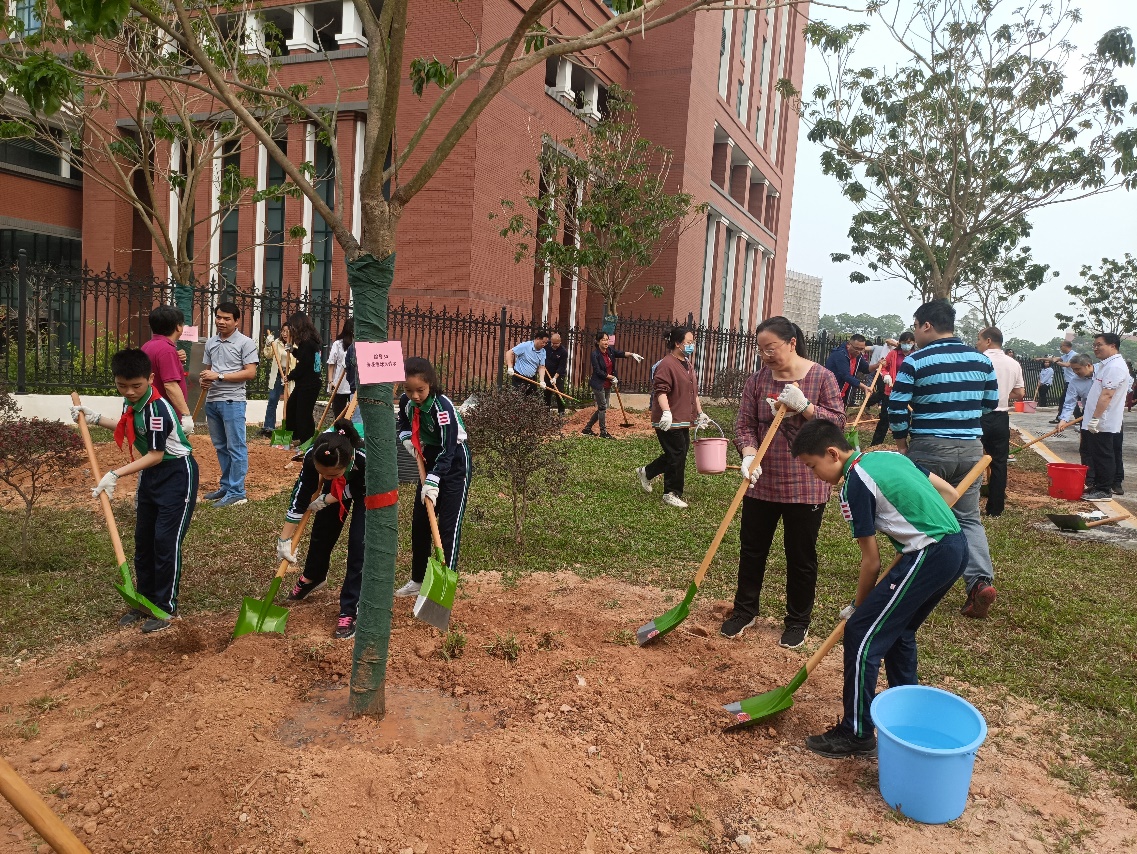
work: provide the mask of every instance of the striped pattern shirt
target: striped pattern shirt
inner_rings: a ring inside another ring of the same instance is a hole
[[[919,436],[964,440],[979,439],[982,434],[980,419],[983,414],[996,408],[1000,399],[996,374],[990,359],[955,337],[947,337],[922,347],[907,357],[900,366],[888,404],[889,424],[896,440]]]

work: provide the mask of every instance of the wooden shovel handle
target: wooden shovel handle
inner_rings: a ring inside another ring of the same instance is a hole
[[[0,793],[32,827],[59,854],[90,854],[90,852],[54,812],[47,805],[38,794],[22,780],[8,762],[0,756]]]
[[[1100,526],[1122,522],[1132,517],[1128,514],[1125,515],[1112,517],[1085,523],[1087,528],[1094,528]]]
[[[866,393],[863,400],[860,408],[854,420],[854,424],[860,421],[862,415],[867,405],[870,395],[869,393]],[[869,385],[870,389],[875,387],[875,383],[884,367],[884,360],[882,359],[879,364],[876,372],[871,383]]]
[[[332,390],[329,394],[329,398],[314,431],[318,434],[321,430],[328,413],[333,402],[336,391],[341,383],[346,372],[346,363],[335,379]]]
[[[625,423],[627,420],[626,413],[622,401],[622,397],[619,390],[618,385],[613,389],[615,390],[619,405],[621,410],[621,415]]]
[[[311,514],[310,505],[303,514],[291,539],[292,551],[295,555],[308,521]],[[287,574],[288,569],[291,564],[289,560],[282,560],[275,577],[282,578]],[[313,494],[309,501],[309,505],[321,494],[324,481],[323,477],[319,477],[317,489]]]
[[[1011,453],[1013,454],[1018,452],[1055,435],[1076,424],[1082,421],[1085,416],[1080,417],[1053,429],[1049,432],[1030,441],[1012,450]]]
[[[279,355],[274,345],[273,347],[273,356],[277,366],[282,385],[283,393],[283,399],[286,405],[289,398],[288,383],[285,379],[285,372],[280,361]]]
[[[105,492],[100,492],[99,498],[113,546],[117,563],[120,566],[126,562],[126,558],[110,501]],[[84,415],[80,413],[78,419],[78,426],[86,451],[90,468],[96,485],[101,481],[103,475],[99,466],[86,420]],[[73,404],[78,407],[82,405],[78,392],[72,392],[71,397]]]
[[[700,585],[743,499],[751,484],[748,478],[743,478],[722,521],[719,526],[710,546],[698,568],[693,580],[696,587]],[[787,411],[785,404],[780,404],[776,413],[755,456],[755,465],[760,463],[768,449]]]
[[[816,666],[842,637],[845,629],[846,621],[841,620],[819,648],[806,663],[806,673],[811,673]],[[992,462],[992,458],[988,455],[984,455],[966,475],[955,488],[960,497],[967,490]],[[899,553],[888,568],[882,571],[877,580],[878,585],[897,564],[903,555]],[[954,505],[954,500],[949,506]]]
[[[348,404],[338,416],[336,420],[348,419],[349,421],[353,416],[357,407],[357,402],[358,390],[356,390],[351,397]]]
[[[554,387],[550,388],[550,387],[518,373],[512,375],[543,390],[550,391],[566,401],[575,402],[575,399],[567,395],[562,393]]]
[[[443,551],[442,544],[433,502],[425,501],[423,501],[426,508],[434,544],[438,550]],[[425,462],[422,456],[416,453],[415,457],[420,476],[420,482],[425,484],[426,477]]]

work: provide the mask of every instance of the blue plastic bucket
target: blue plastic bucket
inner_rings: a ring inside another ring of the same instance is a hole
[[[921,823],[940,824],[954,820],[964,813],[970,786],[976,752],[987,736],[987,725],[982,715],[971,703],[949,692],[929,686],[910,685],[891,688],[876,696],[871,706],[871,715],[878,732],[878,766],[880,791],[885,801],[906,816]]]

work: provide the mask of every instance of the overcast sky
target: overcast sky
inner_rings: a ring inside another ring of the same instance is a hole
[[[1120,257],[1127,251],[1137,254],[1137,192],[1121,190],[1090,199],[1059,204],[1039,210],[1032,217],[1034,229],[1029,242],[1035,258],[1058,270],[1062,274],[1033,293],[1002,323],[1005,334],[1043,343],[1060,333],[1054,313],[1067,307],[1069,299],[1062,286],[1066,282],[1080,282],[1079,271],[1083,264],[1097,265],[1102,257]],[[846,236],[855,207],[841,196],[838,181],[820,172],[820,148],[807,140],[804,126],[799,141],[788,260],[791,269],[823,278],[822,314],[852,313],[899,314],[907,320],[917,304],[908,285],[891,280],[854,285],[847,278],[856,265],[831,263],[830,252],[847,252],[850,244]],[[1070,38],[1084,54],[1092,51],[1099,37],[1114,26],[1134,24],[1134,0],[1082,0],[1083,21],[1075,27]],[[892,65],[903,60],[903,53],[889,38],[868,34],[859,42],[854,67]],[[821,58],[811,50],[806,60],[804,91],[808,93],[817,84],[828,81],[828,73]],[[812,17],[834,24],[865,20],[864,16],[815,6]],[[1118,72],[1132,99],[1137,96],[1137,70],[1131,67]],[[909,7],[913,0],[899,0]]]

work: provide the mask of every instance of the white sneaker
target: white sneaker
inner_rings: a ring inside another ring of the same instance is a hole
[[[649,494],[652,493],[653,489],[652,484],[646,474],[646,467],[640,467],[635,470],[640,484],[644,491]]]
[[[689,505],[673,493],[665,493],[662,499],[663,503],[676,508],[687,508]]]
[[[411,580],[395,591],[394,596],[403,598],[416,596],[420,593],[421,584]]]

